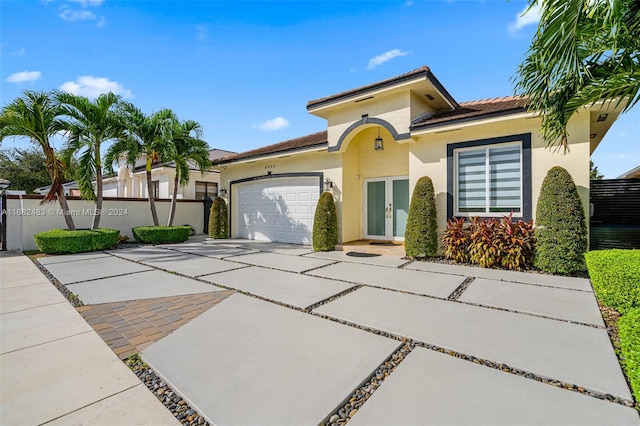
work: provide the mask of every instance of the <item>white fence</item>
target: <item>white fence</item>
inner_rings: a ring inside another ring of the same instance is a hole
[[[66,223],[63,216],[61,207],[57,201],[44,204],[40,204],[43,196],[8,196],[6,207],[6,240],[7,250],[32,250],[37,249],[33,236],[37,233],[56,228],[66,229]],[[131,227],[154,225],[147,199],[113,198],[104,198],[103,204],[102,215],[99,226],[105,228],[118,229],[121,235],[133,239]],[[204,228],[204,207],[202,201],[184,200],[178,200],[173,225],[192,225],[198,234],[202,233]],[[74,222],[77,229],[90,228],[92,223],[95,203],[75,198],[68,198],[69,208],[72,213]],[[160,225],[166,225],[170,206],[170,200],[156,200],[156,206]]]

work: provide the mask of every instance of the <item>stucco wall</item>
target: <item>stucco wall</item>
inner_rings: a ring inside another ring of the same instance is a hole
[[[443,231],[446,225],[447,203],[447,144],[525,133],[531,133],[531,173],[532,195],[532,217],[535,219],[537,201],[543,180],[550,168],[554,166],[562,166],[570,172],[575,182],[584,206],[586,218],[588,217],[589,195],[589,159],[590,155],[589,122],[589,113],[583,113],[573,117],[568,126],[570,151],[565,153],[548,149],[539,134],[540,118],[522,118],[511,120],[497,121],[488,124],[465,127],[451,132],[418,135],[416,143],[410,145],[409,163],[410,175],[410,191],[412,192],[416,182],[421,176],[429,176],[433,181],[436,197],[439,233]]]
[[[39,205],[42,197],[30,196],[21,200],[17,197],[12,197],[7,200],[7,250],[32,250],[37,249],[32,236],[37,233],[56,228],[66,229],[66,225],[59,203],[55,202]],[[104,213],[100,221],[100,227],[120,230],[121,235],[125,235],[132,239],[131,227],[152,225],[152,220],[148,200],[130,199],[105,199],[103,205]],[[195,227],[197,233],[203,233],[204,217],[204,207],[202,202],[178,200],[173,225],[182,225],[189,224]],[[84,228],[90,228],[92,221],[92,212],[94,208],[94,203],[78,199],[68,199],[69,207],[74,213],[74,222],[77,229]],[[170,202],[166,201],[155,201],[160,225],[167,225]]]
[[[103,190],[104,196],[112,197],[131,198],[146,198],[146,174],[141,172],[122,180],[120,191],[118,189],[119,181],[115,178],[105,179]],[[195,199],[195,185],[196,181],[218,183],[220,178],[219,173],[213,172],[205,172],[203,175],[201,172],[192,170],[190,173],[190,178],[189,182],[186,186],[178,188],[178,199],[192,200]],[[167,167],[166,168],[158,169],[152,171],[152,181],[159,180],[159,197],[162,199],[167,198],[171,198],[173,192],[175,169]]]

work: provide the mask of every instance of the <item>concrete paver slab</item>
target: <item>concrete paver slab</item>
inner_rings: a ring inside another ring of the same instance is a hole
[[[309,257],[323,259],[338,261],[384,266],[393,267],[395,268],[408,262],[402,258],[391,256],[386,256],[382,255],[376,256],[359,257],[347,255],[347,252],[341,251],[330,251],[328,252],[317,252],[305,255],[305,257]]]
[[[152,270],[133,274],[113,277],[67,285],[67,288],[74,293],[86,304],[106,303],[122,301],[201,293],[217,291],[222,291],[223,289],[191,279],[156,270]]]
[[[576,321],[601,326],[605,325],[593,293],[558,288],[477,278],[471,283],[458,300],[519,311],[542,315],[565,320]]]
[[[33,284],[26,286],[3,288],[0,292],[0,310],[3,314],[20,311],[37,307],[42,306],[60,303],[68,303],[63,295],[49,282],[42,276],[45,281],[37,284]]]
[[[142,262],[148,265],[190,276],[197,276],[211,274],[245,267],[244,266],[214,258],[200,256],[189,254],[177,254],[174,259],[154,259]]]
[[[295,256],[264,252],[259,253],[240,255],[227,259],[235,262],[239,262],[252,265],[260,266],[294,272],[301,272],[333,263],[332,261],[311,258],[299,256]]]
[[[139,379],[111,352],[93,331],[85,333],[28,348],[0,355],[0,366],[2,385],[2,398],[0,407],[3,424],[39,424],[66,414],[99,400],[123,391],[139,384]]]
[[[430,424],[443,425],[481,424],[492,425],[539,425],[544,424],[603,425],[607,424],[624,425],[640,425],[640,419],[634,409],[594,398],[482,366],[437,352],[417,347],[412,352],[363,406],[349,424],[358,425],[388,425],[392,424],[413,425],[425,424],[425,418]]]
[[[144,385],[142,383],[118,394],[114,395],[59,418],[47,424],[48,426],[89,425],[131,425],[142,426],[179,425],[180,423]]]
[[[0,260],[2,263],[2,267],[0,267],[0,289],[4,289],[16,287],[25,286],[36,284],[49,283],[48,279],[43,275],[29,258],[21,253],[18,254],[10,252],[0,252]]]
[[[83,253],[63,255],[50,256],[40,257],[36,260],[43,265],[47,265],[57,263],[61,263],[78,261],[94,259],[108,256],[108,254],[101,252],[92,252],[88,253]]]
[[[352,285],[336,281],[293,273],[256,267],[248,267],[242,269],[220,273],[199,278],[244,291],[273,300],[301,308],[305,308],[318,302],[350,288]]]
[[[92,330],[88,324],[82,320],[79,313],[64,299],[59,303],[1,315],[2,333],[2,343],[0,347],[1,354],[67,337]]]
[[[68,262],[51,264],[46,266],[49,271],[63,284],[67,284],[131,273],[150,270],[151,268],[125,260],[110,256],[76,262]]]
[[[155,246],[142,246],[138,247],[129,248],[106,251],[110,254],[137,262],[141,262],[151,260],[161,260],[174,259],[184,255],[178,252],[166,249],[154,247]]]
[[[427,262],[415,261],[405,267],[407,269],[411,269],[432,272],[461,275],[471,277],[484,278],[523,283],[534,284],[592,292],[592,288],[588,279],[571,277],[557,276],[538,273],[519,272],[460,265],[453,265],[431,262]]]
[[[460,276],[440,274],[370,265],[347,263],[337,263],[310,272],[311,275],[354,282],[405,291],[414,293],[446,298],[466,279]]]
[[[213,245],[202,243],[191,243],[187,244],[183,243],[184,244],[176,244],[159,246],[162,247],[169,248],[176,251],[210,257],[221,259],[248,253],[257,253],[257,250],[250,250],[243,248],[229,246]]]
[[[143,351],[143,359],[148,363],[188,400],[193,407],[213,424],[238,425],[258,424],[265,425],[285,425],[318,424],[373,372],[401,343],[240,294],[235,294]]]
[[[393,292],[367,287],[363,287],[315,310],[320,313],[402,336],[407,336],[417,340],[496,362],[502,363],[543,376],[553,378],[597,391],[629,399],[631,395],[606,331],[602,329],[481,307]]]

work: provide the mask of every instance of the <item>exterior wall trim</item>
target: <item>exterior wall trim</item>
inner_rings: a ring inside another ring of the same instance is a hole
[[[229,199],[228,205],[229,223],[229,233],[233,228],[233,197],[233,185],[254,181],[276,178],[299,177],[319,177],[319,194],[323,193],[324,172],[298,172],[274,174],[270,172],[268,174],[264,175],[245,178],[234,180],[229,182],[229,193],[228,191]]]
[[[475,140],[447,144],[447,220],[453,216],[454,212],[454,150],[462,148],[475,147],[513,142],[522,142],[522,185],[523,209],[521,219],[527,222],[532,219],[532,175],[531,152],[531,133],[525,133],[499,137]]]
[[[338,141],[337,145],[328,147],[328,152],[339,152],[344,141],[352,131],[361,126],[369,124],[378,125],[384,127],[392,136],[396,141],[401,140],[406,140],[411,138],[410,133],[405,133],[399,134],[394,127],[394,126],[385,120],[377,118],[370,118],[365,113],[360,120],[352,124],[343,132]]]

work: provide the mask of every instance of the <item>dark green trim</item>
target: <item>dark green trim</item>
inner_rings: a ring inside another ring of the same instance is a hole
[[[399,134],[396,130],[390,123],[384,120],[377,118],[369,118],[368,115],[363,115],[361,120],[356,122],[351,125],[343,132],[338,141],[337,145],[329,147],[328,150],[330,152],[336,152],[340,151],[342,144],[349,134],[354,130],[359,127],[367,124],[371,124],[378,125],[385,128],[392,136],[396,141],[401,140],[406,140],[411,138],[410,133],[405,133]]]

